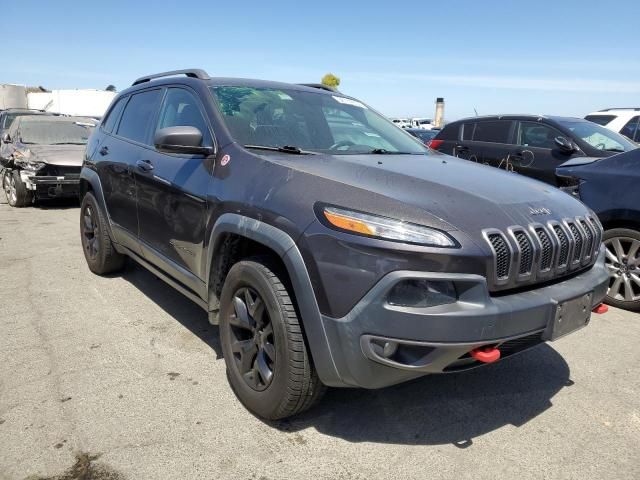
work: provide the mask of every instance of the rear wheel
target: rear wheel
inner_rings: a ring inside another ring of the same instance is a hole
[[[220,327],[220,336],[230,384],[241,402],[251,411],[261,417],[272,420],[291,416],[306,410],[318,400],[325,389],[315,372],[293,302],[282,280],[266,259],[241,260],[231,268],[226,278],[221,296]]]
[[[631,310],[640,310],[640,232],[629,229],[612,229],[605,232],[603,239],[606,250],[606,264],[609,274],[609,287],[605,302],[616,307]]]
[[[25,184],[21,181],[19,170],[5,170],[3,178],[3,185],[7,199],[8,204],[13,207],[19,208],[31,205],[33,197],[32,192],[27,189]]]
[[[97,274],[102,275],[110,273],[121,269],[124,266],[125,256],[117,252],[114,247],[109,236],[107,228],[106,219],[99,207],[95,198],[90,191],[84,197],[81,206],[80,223],[81,241],[86,261],[91,271]]]

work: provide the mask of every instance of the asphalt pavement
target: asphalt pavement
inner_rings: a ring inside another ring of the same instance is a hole
[[[253,416],[237,401],[228,385],[216,327],[208,325],[205,312],[142,268],[130,263],[122,273],[100,278],[87,269],[80,245],[78,203],[60,202],[21,209],[0,205],[0,479],[347,479],[620,479],[640,479],[640,315],[615,309],[594,317],[587,329],[491,366],[469,372],[428,377],[379,391],[331,389],[318,407],[290,420],[268,423]]]

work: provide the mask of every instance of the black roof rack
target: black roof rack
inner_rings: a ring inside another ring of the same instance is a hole
[[[315,83],[300,83],[297,85],[320,89],[332,92],[337,92],[337,89],[334,88],[323,84]]]
[[[640,111],[640,108],[638,107],[623,107],[619,108],[610,108],[599,110],[599,112],[606,112],[614,110],[625,110]]]
[[[181,70],[177,70],[158,73],[141,77],[134,81],[132,85],[133,86],[146,82],[148,82],[153,79],[172,76],[185,74],[188,77],[195,78],[203,80],[209,80],[210,78],[207,72],[201,69],[183,69]]]

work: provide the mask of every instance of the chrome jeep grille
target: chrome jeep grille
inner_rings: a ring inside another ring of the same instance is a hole
[[[489,282],[493,290],[498,290],[516,287],[523,284],[552,279],[586,267],[595,261],[602,241],[602,229],[598,221],[590,216],[554,221],[544,224],[535,223],[525,226],[514,226],[504,231],[489,229],[483,232],[493,256],[493,260],[489,274]]]

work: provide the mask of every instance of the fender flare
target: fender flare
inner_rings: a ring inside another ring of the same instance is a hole
[[[285,232],[271,225],[252,218],[232,213],[225,213],[219,217],[212,228],[207,255],[207,269],[205,278],[209,278],[214,254],[224,234],[235,234],[257,242],[273,250],[283,261],[293,288],[306,337],[316,370],[321,380],[325,385],[334,386],[345,385],[339,375],[329,347],[328,339],[308,272],[301,254],[294,240]]]
[[[80,175],[80,201],[89,190],[82,184],[85,182],[90,185],[96,199],[100,208],[107,218],[107,226],[109,237],[113,240],[114,239],[111,227],[111,221],[108,210],[106,207],[106,203],[100,178],[98,174],[94,170],[84,167],[82,167]]]

